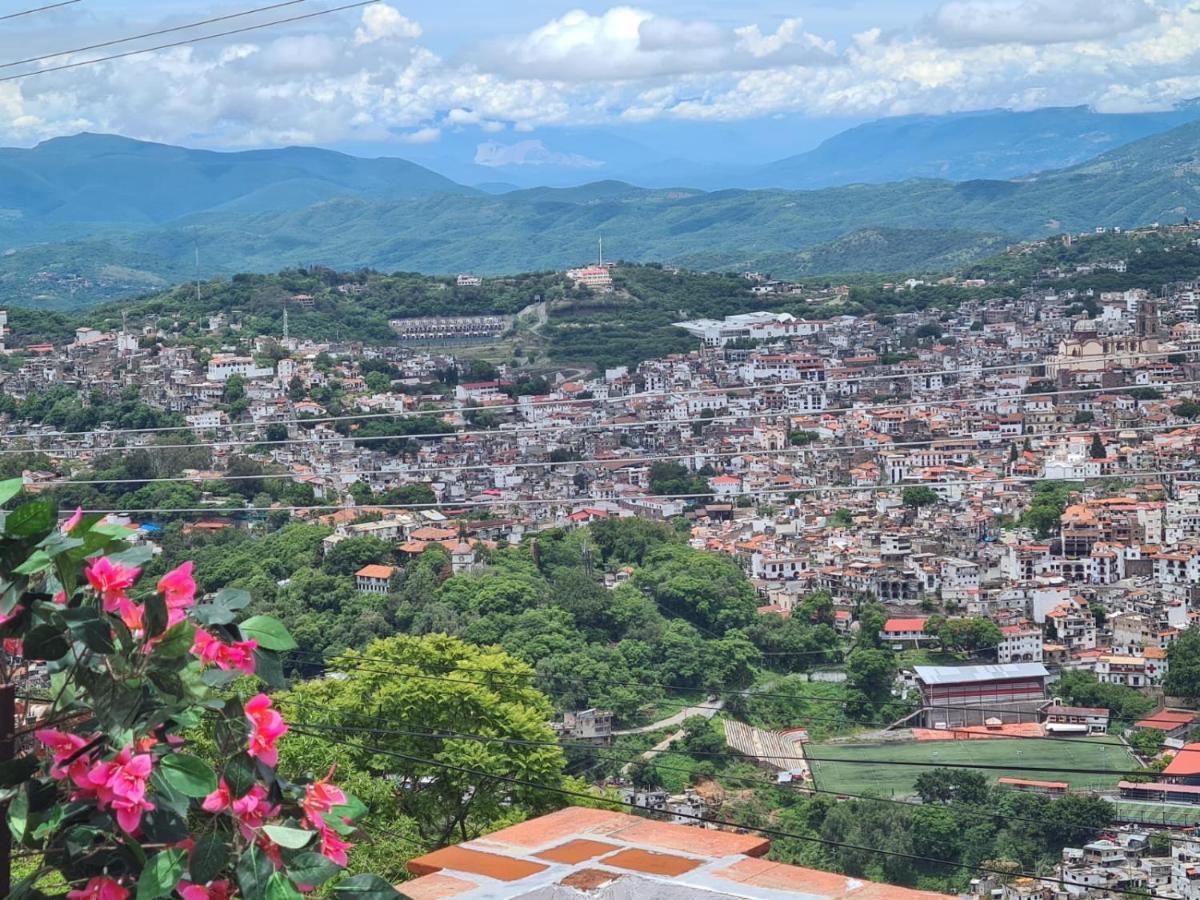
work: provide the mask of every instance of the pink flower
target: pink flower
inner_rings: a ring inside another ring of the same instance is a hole
[[[60,590],[53,596],[53,602],[57,605],[64,606],[67,604],[68,600],[65,590]]]
[[[132,586],[140,572],[139,568],[128,567],[118,563],[114,563],[104,556],[93,561],[85,570],[85,575],[89,583],[103,598],[105,611],[114,614],[120,612],[122,605],[130,602],[125,592]]]
[[[77,786],[82,787],[89,783],[85,780],[90,761],[84,758],[77,758],[68,764],[66,761],[77,754],[88,742],[85,738],[76,734],[49,729],[41,729],[34,732],[36,739],[52,752],[53,762],[50,771],[52,777],[59,780],[70,778]]]
[[[7,615],[0,614],[0,626],[5,625],[19,617],[24,610],[24,606],[18,602]]]
[[[233,895],[233,888],[230,882],[225,880],[212,881],[208,886],[197,885],[186,881],[180,881],[175,888],[184,900],[229,900]]]
[[[157,590],[164,595],[169,610],[183,610],[193,606],[196,590],[196,584],[192,576],[193,561],[186,561],[178,567],[164,575],[157,584]]]
[[[97,876],[90,879],[83,889],[74,890],[67,893],[68,900],[126,900],[129,896],[130,892],[117,881],[107,876]]]
[[[267,695],[260,693],[246,703],[244,708],[245,714],[252,726],[247,753],[269,766],[275,766],[278,758],[278,752],[275,746],[276,741],[289,730],[280,713],[272,708],[272,701]]]
[[[81,507],[77,507],[75,511],[61,526],[61,533],[66,534],[70,534],[81,522],[83,515]]]
[[[230,806],[233,815],[238,819],[242,834],[245,839],[251,840],[255,831],[262,827],[266,819],[273,817],[279,812],[279,806],[268,803],[266,787],[256,783],[244,796],[233,800]]]
[[[336,786],[329,783],[335,769],[331,767],[329,773],[323,778],[305,787],[305,794],[303,805],[306,820],[316,829],[321,830],[327,827],[323,814],[330,812],[336,806],[347,804],[347,798],[345,792]]]
[[[258,647],[255,640],[242,641],[227,645],[203,629],[197,627],[191,653],[198,657],[204,666],[215,664],[223,671],[235,669],[251,675],[255,672],[254,650]]]
[[[321,847],[320,852],[331,861],[343,867],[347,865],[347,851],[353,847],[352,843],[345,841],[331,828],[327,826],[320,829]]]
[[[231,801],[231,792],[225,779],[221,778],[217,789],[205,797],[202,803],[202,807],[206,812],[215,813],[223,811],[229,808]]]
[[[23,640],[18,638],[5,638],[3,641],[3,649],[6,654],[17,657],[23,656]]]
[[[99,808],[103,810],[111,806],[115,811],[118,824],[127,833],[133,834],[139,828],[142,812],[156,808],[145,799],[146,782],[152,772],[153,758],[148,754],[134,754],[132,746],[121,750],[113,760],[96,763],[86,775],[86,781],[90,784]]]

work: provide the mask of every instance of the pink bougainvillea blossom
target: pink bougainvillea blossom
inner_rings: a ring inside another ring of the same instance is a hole
[[[69,891],[65,896],[70,900],[126,900],[130,895],[130,891],[113,878],[106,876],[97,876],[90,879],[82,889]]]
[[[267,695],[260,693],[246,703],[244,707],[245,714],[252,726],[247,753],[269,766],[275,766],[278,759],[278,752],[275,745],[277,740],[289,730],[280,713],[272,708],[272,701]]]
[[[206,666],[214,664],[223,671],[236,669],[247,674],[253,674],[255,670],[254,651],[258,646],[255,640],[242,641],[227,645],[203,629],[197,627],[191,652]]]
[[[85,570],[85,575],[89,583],[103,597],[105,612],[119,613],[122,602],[128,602],[127,591],[134,583],[140,573],[140,569],[113,562],[105,557],[100,557],[92,562]]]
[[[70,534],[81,522],[83,515],[82,507],[78,505],[74,512],[61,526],[61,533],[66,534]]]

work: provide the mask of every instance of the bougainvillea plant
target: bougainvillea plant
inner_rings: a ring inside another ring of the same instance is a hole
[[[264,690],[284,686],[280,656],[296,646],[282,624],[266,615],[237,620],[250,599],[243,591],[226,590],[198,602],[190,563],[185,563],[152,584],[139,582],[140,569],[152,558],[152,548],[130,542],[131,530],[78,512],[60,525],[54,505],[42,498],[20,502],[21,483],[0,481],[0,503],[16,507],[0,516],[0,623],[6,684],[40,665],[50,674],[45,713],[25,741],[33,748],[0,765],[0,801],[5,801],[14,852],[36,859],[38,869],[12,887],[12,898],[38,898],[47,875],[60,874],[74,900],[267,898],[285,900],[327,884],[337,896],[382,900],[401,896],[385,880],[370,874],[345,875],[348,848],[365,806],[330,782],[331,773],[305,783],[289,781],[276,771],[278,740],[289,728]],[[259,681],[258,692],[241,701],[228,686],[249,675]],[[189,752],[188,735],[210,734],[217,753]]]

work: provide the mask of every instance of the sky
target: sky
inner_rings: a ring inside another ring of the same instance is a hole
[[[1102,112],[1161,110],[1200,95],[1200,0],[646,0],[637,4],[576,6],[560,0],[385,0],[363,7],[184,47],[0,82],[0,145],[25,147],[55,136],[93,130],[217,150],[311,144],[369,154],[432,158],[440,153],[471,154],[478,166],[552,166],[585,170],[623,152],[717,160],[739,155],[767,159],[806,149],[849,124],[883,116],[1087,104]],[[272,0],[82,0],[64,8],[0,22],[0,78],[153,44],[151,40],[13,66],[14,61],[265,5]],[[160,42],[308,13],[350,0],[295,0],[281,8],[155,39]],[[0,0],[0,15],[38,5],[37,0]]]

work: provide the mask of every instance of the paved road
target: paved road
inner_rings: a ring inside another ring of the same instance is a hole
[[[715,700],[696,706],[689,706],[674,715],[642,727],[637,728],[614,731],[614,735],[627,735],[647,733],[681,725],[687,718],[698,715],[711,719],[724,707],[724,700]]]

